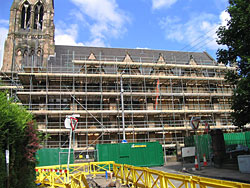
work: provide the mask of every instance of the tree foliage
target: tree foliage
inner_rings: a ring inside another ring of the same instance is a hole
[[[233,66],[236,62],[238,69],[237,71],[229,71],[226,78],[232,84],[236,86],[232,100],[232,108],[234,111],[232,114],[234,124],[240,127],[242,127],[248,123],[250,123],[250,73],[250,5],[249,1],[243,0],[229,0],[229,5],[227,11],[231,17],[228,21],[226,26],[222,26],[218,29],[217,33],[218,37],[217,43],[226,46],[226,48],[220,49],[217,52],[217,56],[218,62],[222,62],[229,66]]]
[[[32,115],[23,108],[7,100],[6,93],[0,92],[0,150],[0,163],[1,167],[0,172],[0,187],[6,187],[7,175],[6,170],[5,151],[9,146],[10,156],[10,161],[9,165],[10,173],[10,188],[36,187],[34,182],[35,178],[35,170],[34,170],[36,163],[34,156],[39,147],[39,140],[37,136],[38,134],[36,130],[35,124],[32,119]]]

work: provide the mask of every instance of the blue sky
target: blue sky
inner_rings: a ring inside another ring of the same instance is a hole
[[[228,4],[228,0],[208,0],[204,1],[198,0],[55,0],[55,16],[56,36],[55,38],[56,44],[94,46],[100,46],[126,48],[141,48],[188,51],[207,51],[212,57],[216,57],[215,53],[219,47],[216,43],[216,36],[215,32],[221,23],[225,25],[226,21],[229,17],[225,10]],[[13,0],[1,0],[0,23],[0,59],[2,59],[3,46],[7,33],[8,29],[9,11]]]

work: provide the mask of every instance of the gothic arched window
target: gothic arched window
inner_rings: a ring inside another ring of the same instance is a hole
[[[30,4],[26,1],[23,5],[22,9],[21,22],[21,28],[24,29],[29,29],[30,27],[30,22],[31,12],[31,8]]]
[[[40,1],[35,5],[35,9],[34,22],[34,29],[36,29],[41,30],[43,25],[43,18],[44,12],[44,8]]]

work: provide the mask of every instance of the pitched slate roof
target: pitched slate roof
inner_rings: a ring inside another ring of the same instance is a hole
[[[215,60],[205,52],[193,52],[171,51],[162,50],[142,49],[134,49],[118,48],[96,47],[74,46],[70,46],[56,45],[55,47],[56,57],[51,59],[49,62],[49,66],[58,67],[63,67],[68,66],[72,63],[72,59],[77,59],[77,60],[81,59],[83,60],[88,58],[93,53],[97,60],[101,60],[116,61],[123,61],[128,53],[133,62],[140,62],[145,63],[143,62],[152,63],[157,62],[160,56],[162,56],[166,63],[179,64],[188,64],[192,57],[198,65],[216,65]]]

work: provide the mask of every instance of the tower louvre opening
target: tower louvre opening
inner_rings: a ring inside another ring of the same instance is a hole
[[[33,26],[34,24],[34,29],[41,30],[42,30],[43,26],[43,20],[44,12],[44,8],[40,1],[35,5],[35,10],[34,21]]]
[[[21,19],[21,28],[24,29],[29,29],[30,25],[31,11],[31,7],[29,3],[30,2],[25,1],[22,8]]]

